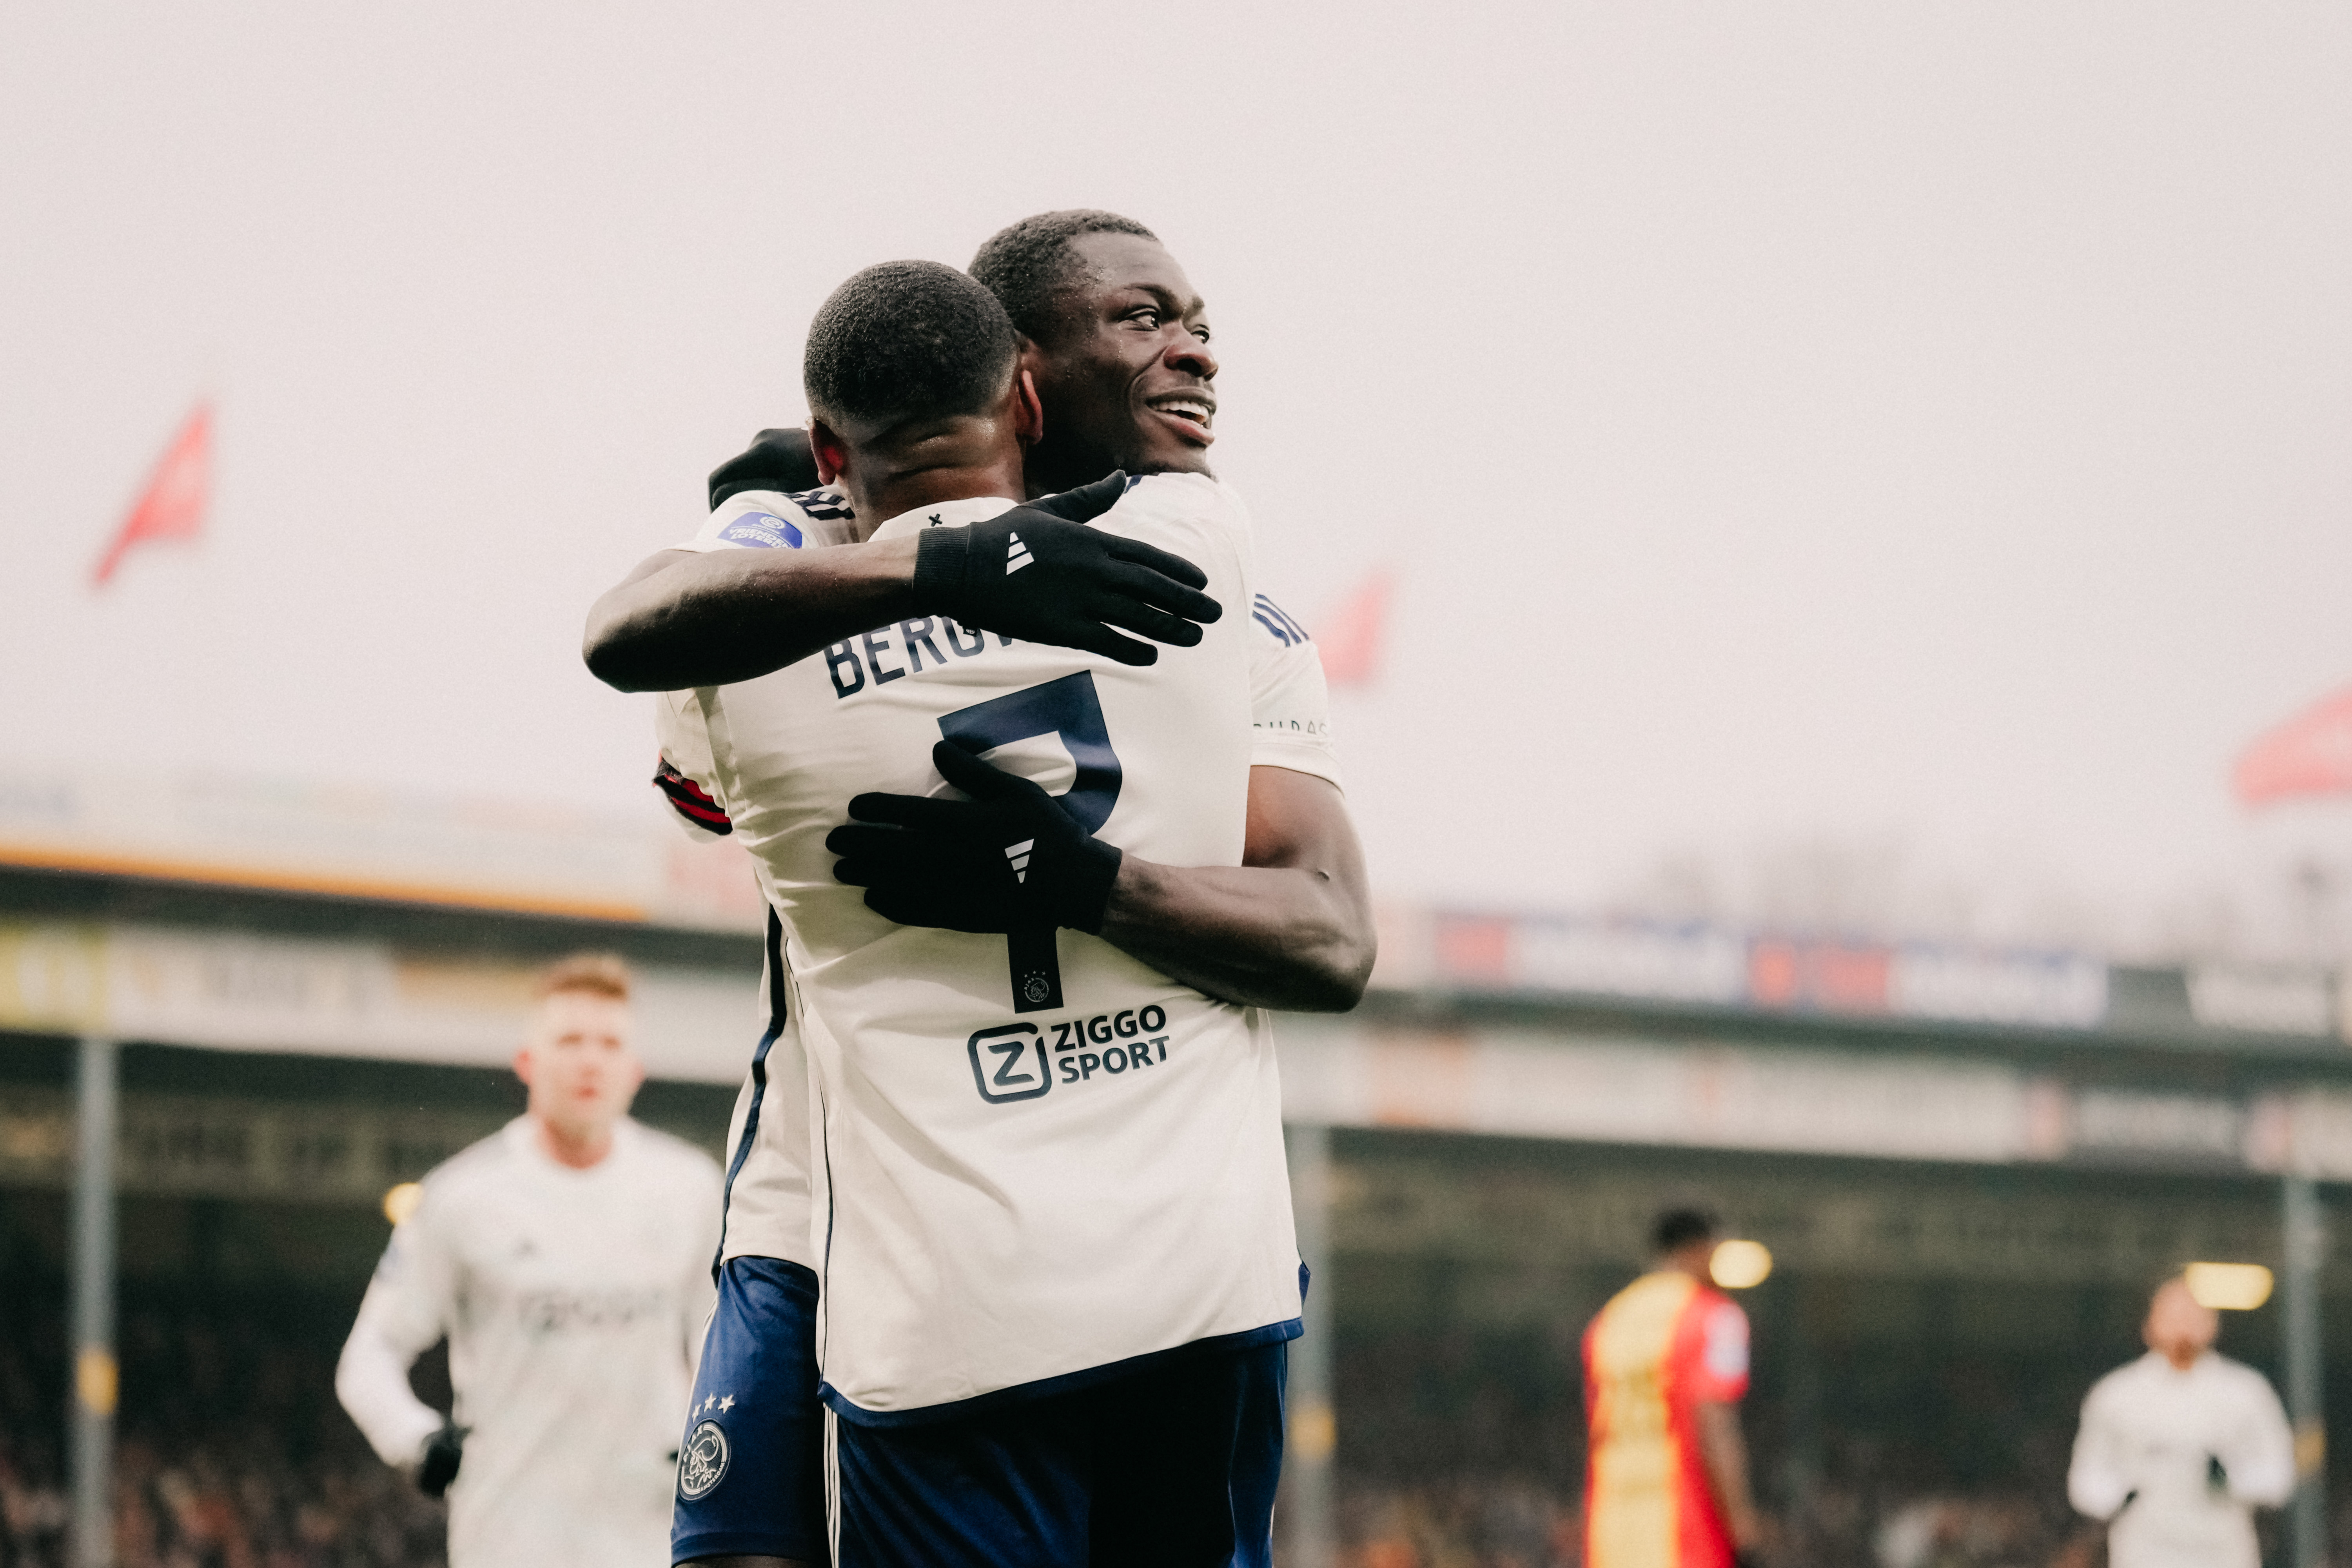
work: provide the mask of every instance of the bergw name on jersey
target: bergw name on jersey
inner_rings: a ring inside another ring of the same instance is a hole
[[[820,1358],[830,1402],[846,1420],[886,1420],[1209,1339],[1251,1342],[1295,1335],[1301,1302],[1270,1031],[1257,1012],[1210,1000],[1094,937],[1063,930],[1054,947],[1059,994],[1012,972],[1006,937],[897,926],[865,908],[862,889],[837,883],[824,840],[857,793],[948,794],[929,754],[944,735],[1040,784],[1106,841],[1155,861],[1183,866],[1241,864],[1253,744],[1251,527],[1237,495],[1204,475],[1141,479],[1096,524],[1193,560],[1228,611],[1192,649],[1168,648],[1147,668],[919,618],[864,634],[762,679],[676,698],[667,716],[677,762],[720,802],[782,921],[814,1090],[811,1252],[823,1262]],[[987,499],[924,509],[881,524],[876,539],[987,519],[1014,503]]]

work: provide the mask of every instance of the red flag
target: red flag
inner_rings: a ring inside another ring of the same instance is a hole
[[[1388,604],[1393,588],[1393,575],[1386,567],[1375,569],[1328,618],[1315,638],[1328,682],[1335,686],[1369,684],[1378,673]]]
[[[137,543],[160,540],[193,540],[200,535],[209,496],[211,462],[211,414],[208,405],[199,403],[177,434],[123,524],[96,565],[92,584],[104,585],[113,574],[125,554]]]
[[[2352,687],[2338,691],[2256,741],[2239,760],[2233,777],[2234,791],[2242,803],[2252,806],[2294,796],[2352,794]]]

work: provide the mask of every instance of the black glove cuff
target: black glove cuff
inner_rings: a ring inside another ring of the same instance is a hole
[[[928,528],[918,535],[916,562],[911,583],[921,608],[954,618],[961,616],[971,531],[968,526]]]
[[[417,1484],[424,1494],[436,1499],[443,1496],[461,1467],[463,1441],[467,1430],[448,1422],[427,1441],[417,1474]]]
[[[1104,921],[1108,902],[1123,859],[1123,850],[1089,836],[1076,847],[1076,859],[1068,875],[1064,909],[1057,923],[1091,934],[1098,934]]]

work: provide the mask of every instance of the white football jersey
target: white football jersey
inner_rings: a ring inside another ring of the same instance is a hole
[[[855,512],[842,491],[828,487],[795,493],[754,489],[736,492],[713,509],[694,538],[672,548],[700,552],[734,549],[805,549],[856,541]]]
[[[1204,1340],[1287,1337],[1301,1306],[1271,1042],[1260,1015],[1202,997],[1096,938],[1063,931],[1043,972],[1013,974],[1007,939],[893,925],[865,908],[862,890],[837,883],[824,839],[859,792],[942,793],[929,752],[945,734],[1041,783],[1106,841],[1169,865],[1240,864],[1251,765],[1287,766],[1335,780],[1318,661],[1297,625],[1252,594],[1249,520],[1234,492],[1203,475],[1143,479],[1096,526],[1147,541],[1200,564],[1227,613],[1193,649],[1169,649],[1148,669],[919,617],[873,630],[761,679],[665,699],[666,764],[709,794],[751,855],[784,925],[799,1033],[816,1083],[812,1249],[824,1287],[820,1357],[834,1405],[851,1420],[929,1408]],[[985,520],[1014,503],[998,498],[929,508],[883,523],[875,537]]]
[[[781,924],[772,906],[763,960],[762,1010],[767,1026],[750,1049],[751,1064],[733,1110],[728,1137],[720,1257],[771,1257],[816,1268],[809,1199],[810,1100],[807,1061],[801,1044],[789,967],[784,960]],[[698,534],[674,548],[699,552],[748,549],[810,549],[857,541],[855,513],[842,492],[827,488],[797,493],[755,490],[738,491],[712,510]],[[690,692],[664,694],[656,713],[660,758],[655,781],[682,828],[697,838],[730,836],[734,827],[726,808],[712,793],[714,769],[708,735]]]
[[[2292,1431],[2275,1392],[2259,1372],[2209,1351],[2184,1372],[2153,1352],[2100,1379],[2085,1399],[2068,1477],[2069,1498],[2080,1511],[2112,1521],[2107,1552],[2114,1568],[2258,1568],[2260,1554],[2249,1511],[2254,1506],[2281,1506],[2291,1497],[2296,1481]],[[2217,1460],[2222,1472],[2218,1484],[2211,1467]]]
[[[337,1369],[338,1396],[386,1462],[410,1466],[443,1419],[413,1394],[406,1373],[418,1354],[447,1336],[457,1424],[470,1429],[448,1498],[451,1568],[638,1568],[666,1562],[677,1446],[703,1321],[709,1308],[719,1180],[714,1162],[681,1141],[624,1119],[608,1157],[584,1171],[565,1167],[542,1152],[527,1116],[457,1155],[425,1177],[420,1205],[394,1233]]]
[[[816,1271],[819,1258],[811,1214],[812,1085],[798,1021],[799,1006],[784,950],[782,920],[771,907],[764,947],[761,999],[767,1021],[730,1120],[719,1257],[722,1259],[744,1256],[784,1259]]]

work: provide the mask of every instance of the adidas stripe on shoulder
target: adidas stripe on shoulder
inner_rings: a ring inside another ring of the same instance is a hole
[[[1302,626],[1264,594],[1254,595],[1252,616],[1270,636],[1286,647],[1312,641],[1309,635]]]

